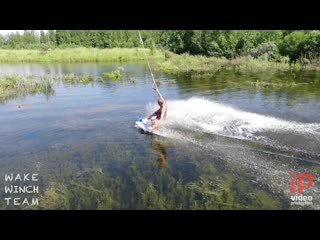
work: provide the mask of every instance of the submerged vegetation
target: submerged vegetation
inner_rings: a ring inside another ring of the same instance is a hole
[[[112,80],[121,79],[123,76],[124,68],[122,67],[118,67],[116,70],[108,72],[104,72],[102,75]]]
[[[109,72],[107,72],[103,73],[103,76],[108,77],[110,79],[120,79],[122,76],[121,72],[117,70]]]
[[[17,157],[20,162],[8,161],[0,164],[0,174],[11,169],[18,171],[27,168],[33,169],[36,164],[41,164],[40,193],[35,196],[39,198],[39,206],[32,206],[32,209],[163,209],[199,209],[287,209],[286,203],[277,197],[264,186],[253,184],[249,177],[240,166],[229,164],[205,151],[195,148],[188,144],[169,140],[162,140],[152,139],[152,147],[142,151],[136,147],[146,140],[143,138],[127,143],[111,141],[115,136],[119,136],[119,132],[111,132],[103,137],[98,136],[90,141],[85,140],[81,143],[75,145],[63,144],[59,147],[39,150],[25,157]],[[5,202],[1,200],[0,209],[7,209]],[[12,208],[26,209],[26,206],[12,206]],[[0,191],[0,197],[4,198],[4,191]],[[239,171],[244,174],[234,174]]]
[[[297,63],[292,65],[277,63],[258,61],[250,59],[226,60],[228,59],[208,58],[199,56],[179,55],[172,54],[166,61],[159,63],[153,63],[153,67],[157,75],[163,71],[168,74],[169,79],[155,79],[158,86],[165,84],[176,84],[180,85],[185,83],[179,81],[180,78],[191,79],[188,83],[200,89],[210,86],[231,87],[240,87],[250,89],[275,89],[282,90],[289,89],[300,94],[306,94],[315,92],[319,85],[319,71],[305,71],[305,69],[312,69],[312,65],[302,69]],[[0,75],[0,102],[16,97],[40,93],[48,95],[53,95],[55,82],[62,82],[73,85],[77,84],[104,83],[113,80],[134,84],[137,80],[121,66],[107,72],[104,72],[97,76],[90,74],[76,74],[71,72],[62,74],[45,74],[38,76],[32,74],[20,75],[16,74],[12,75]]]
[[[301,31],[281,30],[239,30],[235,31],[225,30],[186,30],[142,31],[142,37],[147,48],[142,50],[137,31],[127,30],[112,31],[108,30],[51,30],[38,35],[33,31],[26,31],[22,34],[12,34],[5,36],[0,36],[0,62],[4,63],[17,62],[57,62],[66,63],[89,62],[116,62],[145,61],[144,50],[150,60],[153,68],[169,74],[191,72],[196,75],[211,74],[224,70],[230,70],[241,73],[267,71],[289,71],[320,70],[320,31],[312,30]],[[109,79],[122,79],[122,72],[116,70],[103,75]],[[91,81],[83,79],[84,84]]]
[[[17,167],[24,171],[26,167],[41,166],[41,174],[45,180],[42,184],[39,209],[279,209],[289,207],[263,186],[253,184],[244,174],[236,174],[233,168],[228,166],[210,153],[205,155],[203,148],[199,154],[191,146],[176,147],[173,142],[165,146],[154,144],[146,150],[137,146],[139,139],[119,139],[121,128],[117,131],[103,132],[99,128],[100,134],[96,134],[88,141],[84,137],[94,131],[72,130],[70,136],[80,136],[86,143],[75,148],[62,141],[60,150],[58,140],[67,130],[58,132],[52,148],[45,146],[43,150],[23,152],[26,156]],[[290,91],[289,97],[294,98],[295,94],[304,94],[308,96],[319,90],[319,58],[318,53],[320,38],[319,31],[162,31],[144,32],[144,39],[148,47],[147,52],[156,74],[163,72],[175,78],[164,81],[156,79],[157,84],[178,84],[182,90],[207,91],[212,95],[225,88],[232,90],[235,86],[267,92],[273,90]],[[0,62],[124,62],[145,60],[144,53],[132,32],[125,31],[118,35],[105,31],[58,31],[49,33],[52,48],[42,35],[41,49],[26,50],[22,40],[12,35],[5,44],[0,40],[4,49],[0,49]],[[138,80],[126,72],[124,68],[120,67],[111,71],[98,74],[76,74],[65,70],[63,75],[0,75],[0,102],[15,97],[30,94],[53,94],[56,82],[72,85],[105,82],[116,84],[126,81],[133,84]],[[196,137],[200,139],[204,137],[202,133],[198,133]],[[40,135],[30,133],[30,137],[36,137]],[[2,201],[0,208],[7,208]],[[102,141],[98,141],[99,135],[103,135]],[[304,77],[304,72],[313,76]],[[14,161],[3,161],[3,165]],[[2,155],[9,159],[11,154]],[[75,38],[82,33],[82,38]],[[117,137],[115,142],[112,134]]]
[[[45,93],[53,90],[53,82],[50,78],[49,76],[45,75],[41,76],[39,81],[37,81],[27,76],[25,77],[21,75],[9,75],[7,76],[1,76],[0,79],[0,91],[2,94],[7,93],[12,91],[25,92],[40,92]]]
[[[175,174],[166,166],[160,166],[155,162],[146,161],[141,158],[141,163],[137,161],[129,162],[122,156],[117,156],[117,160],[113,161],[109,168],[93,167],[83,162],[86,167],[77,170],[76,166],[70,165],[64,170],[71,175],[64,175],[62,179],[60,175],[48,176],[44,179],[52,179],[46,186],[42,186],[43,190],[39,198],[39,206],[34,206],[33,209],[71,209],[75,210],[84,209],[157,209],[166,210],[193,209],[197,210],[224,209],[282,209],[284,204],[266,191],[258,190],[252,187],[247,180],[223,171],[213,162],[192,163],[192,169],[197,173],[194,178],[187,177],[195,174],[177,169]],[[83,159],[77,159],[72,153],[67,160],[80,161],[86,161]],[[117,154],[116,149],[109,149],[111,155]],[[157,156],[149,155],[153,160]],[[181,156],[178,156],[178,161],[182,161]],[[54,170],[47,174],[54,174]],[[66,160],[64,157],[58,161]],[[111,157],[105,157],[110,161]]]
[[[46,95],[50,95],[54,94],[54,86],[55,82],[61,81],[68,84],[87,84],[97,82],[104,82],[108,80],[122,79],[124,75],[124,67],[118,67],[117,69],[109,72],[104,72],[101,76],[96,79],[93,75],[83,74],[77,75],[73,73],[68,73],[60,75],[54,75],[54,76],[46,74],[38,76],[34,76],[33,74],[21,75],[17,74],[11,75],[0,75],[0,102],[4,102],[6,100],[20,96],[24,96],[28,94],[34,94],[41,93]],[[135,83],[137,78],[132,77],[123,80],[131,83]]]
[[[79,83],[86,84],[90,83],[95,81],[95,78],[91,75],[81,75],[77,76],[73,73],[69,73],[61,76],[55,76],[54,79],[58,80],[62,80],[68,83],[73,84]]]
[[[42,94],[50,95],[54,93],[53,87],[54,83],[50,77],[46,75],[40,76],[39,80],[35,80],[32,75],[23,76],[18,74],[14,75],[0,76],[0,102],[9,98],[15,97],[28,94],[44,93]]]
[[[269,194],[261,191],[244,192],[240,199],[238,195],[240,185],[244,182],[238,183],[230,176],[224,179],[214,181],[210,180],[205,177],[196,182],[185,185],[169,177],[170,184],[167,195],[163,192],[166,186],[159,186],[149,182],[142,178],[138,182],[138,178],[133,180],[136,191],[131,191],[125,187],[125,182],[118,178],[113,180],[103,173],[93,173],[86,181],[82,180],[78,183],[65,184],[52,183],[45,192],[40,200],[39,209],[133,209],[159,209],[163,210],[186,209],[192,209],[196,210],[207,209],[281,209],[281,203]],[[127,191],[126,195],[133,197],[126,203],[120,200],[120,196],[126,193],[117,192],[121,189]],[[102,184],[109,182],[107,185]]]
[[[198,150],[184,143],[179,146],[180,142],[152,143],[151,149],[148,138],[143,138],[143,142],[148,143],[144,149],[137,135],[130,139],[127,128],[122,133],[120,127],[118,131],[103,131],[99,128],[100,133],[83,130],[73,121],[68,122],[68,117],[63,117],[59,122],[70,126],[64,126],[57,136],[48,136],[47,145],[39,150],[37,144],[27,155],[23,150],[19,153],[27,156],[13,156],[12,160],[20,159],[17,167],[22,173],[27,167],[34,169],[38,165],[44,185],[40,185],[39,204],[38,209],[284,209],[288,208],[287,203],[270,191],[268,187],[263,185],[252,183],[252,177],[238,172],[226,165],[226,161],[217,159],[215,154],[207,153],[202,149]],[[231,85],[238,82],[252,88],[263,88],[267,91],[270,87],[283,88],[289,88],[300,89],[305,86],[305,93],[310,93],[309,84],[300,85],[299,79],[304,77],[297,74],[293,71],[276,73],[270,72],[256,73],[245,73],[223,70],[207,76],[184,71],[182,75],[177,74],[176,78],[165,81],[161,80],[163,85],[170,84],[177,84],[181,90],[190,89],[194,92],[200,90],[211,91],[227,88]],[[65,71],[63,75],[54,75],[52,70],[50,76],[55,80],[68,85],[94,83],[102,81],[108,81],[101,72],[99,76],[87,74],[95,72],[95,68],[90,71],[85,70],[77,74]],[[17,75],[1,77],[7,89],[18,89],[18,79],[33,82],[50,81],[49,75],[37,76],[30,74],[24,76]],[[128,77],[125,68],[115,68],[109,70],[123,72],[124,77],[120,80],[108,82],[115,85],[126,81],[135,82],[134,77]],[[9,161],[2,161],[0,172],[9,171],[6,164],[10,165],[11,153],[2,152],[2,156]],[[315,74],[312,78],[307,76],[311,82],[320,80]],[[207,137],[201,132],[197,134],[197,140]],[[58,142],[64,136],[69,136],[77,139],[69,139]],[[84,120],[93,122],[87,115],[80,115]],[[2,201],[0,209],[8,209]],[[104,114],[109,111],[105,106],[102,110]],[[100,119],[98,113],[93,119]],[[288,80],[295,82],[289,86]],[[119,135],[129,137],[119,139]],[[2,190],[0,197],[4,194]]]
[[[252,85],[257,88],[263,88],[270,87],[277,88],[281,88],[296,87],[298,84],[295,82],[278,82],[262,81],[258,80],[254,82],[249,83]]]

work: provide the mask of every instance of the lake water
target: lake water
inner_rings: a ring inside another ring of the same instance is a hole
[[[38,94],[2,99],[0,106],[0,209],[238,209],[319,209],[320,151],[320,75],[314,72],[297,74],[287,73],[249,73],[219,72],[210,77],[196,77],[189,74],[169,75],[155,72],[155,78],[160,80],[159,89],[168,101],[168,116],[160,130],[164,137],[141,133],[134,125],[137,116],[147,116],[157,109],[157,95],[152,89],[152,80],[145,64],[52,64],[48,65],[34,64],[0,65],[0,74],[33,74],[35,78],[46,73],[53,77],[68,73],[92,75],[96,80],[105,72],[122,66],[125,72],[123,79],[85,84],[69,84],[57,79],[54,86],[55,92],[49,95]],[[7,173],[21,174],[26,173],[39,174],[39,194],[5,194],[5,186],[12,184],[4,179]],[[313,199],[309,205],[292,205],[294,196],[300,196],[300,192],[290,192],[293,179],[296,187],[300,184],[307,185],[312,180],[304,177],[302,182],[296,181],[297,175],[307,173],[313,176],[313,186],[305,187],[302,195]],[[258,87],[247,82],[272,80],[284,83],[293,76],[297,84],[289,87]],[[9,196],[13,198],[39,197],[39,206],[7,204],[4,198]]]

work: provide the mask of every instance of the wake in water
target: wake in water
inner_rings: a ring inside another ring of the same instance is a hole
[[[186,100],[172,101],[168,101],[168,114],[166,119],[160,128],[162,133],[170,138],[189,142],[201,148],[201,151],[208,151],[210,155],[233,163],[241,169],[241,174],[247,174],[256,184],[267,186],[267,188],[275,194],[280,194],[290,201],[290,173],[295,172],[307,172],[318,176],[319,172],[318,168],[314,164],[319,164],[320,154],[320,123],[301,123],[292,121],[288,121],[273,117],[259,114],[242,111],[213,101],[206,100],[199,98],[193,98]],[[310,208],[320,209],[320,200],[319,196],[320,192],[319,188],[309,188],[306,193],[312,195],[314,199],[314,204]],[[150,103],[147,107],[147,112],[151,113],[158,107]],[[301,160],[304,160],[305,164],[301,164]]]
[[[168,116],[162,127],[163,131],[170,137],[175,138],[175,130],[180,130],[184,132],[184,135],[188,135],[188,132],[196,132],[213,134],[221,136],[234,138],[252,141],[274,147],[281,150],[299,152],[297,153],[311,154],[320,158],[320,123],[302,123],[284,120],[273,117],[247,112],[230,107],[217,102],[207,100],[199,98],[192,98],[187,100],[172,101],[168,101]],[[156,106],[150,103],[147,107],[148,114],[153,112]]]

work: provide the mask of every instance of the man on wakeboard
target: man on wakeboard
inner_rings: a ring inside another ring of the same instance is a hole
[[[155,88],[153,88],[158,94],[159,95],[158,104],[160,107],[159,109],[148,117],[148,120],[151,120],[151,131],[155,130],[160,124],[166,116],[167,114],[167,104],[165,100],[161,94],[157,87]]]

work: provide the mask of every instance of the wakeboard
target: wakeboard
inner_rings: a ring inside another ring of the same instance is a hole
[[[144,131],[143,132],[157,135],[162,136],[164,136],[157,130],[153,130],[152,132],[151,127],[151,122],[150,120],[146,121],[142,121],[144,120],[140,117],[138,117],[138,121],[135,122],[135,127],[140,129]]]

